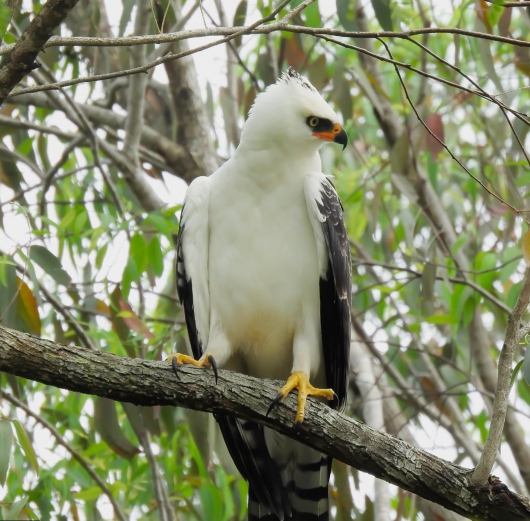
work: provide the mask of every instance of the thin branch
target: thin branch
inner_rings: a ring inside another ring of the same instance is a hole
[[[18,128],[28,130],[34,130],[41,133],[54,135],[62,139],[68,140],[72,140],[77,134],[63,131],[53,126],[48,126],[9,117],[8,116],[0,115],[0,126],[5,125],[14,128]]]
[[[141,176],[138,152],[140,143],[143,121],[145,90],[147,79],[147,75],[134,75],[129,83],[127,93],[127,117],[125,125],[124,152],[136,167],[139,176]],[[135,26],[134,30],[136,35],[141,35],[147,30],[151,16],[149,16],[149,0],[141,0],[136,4]],[[146,51],[145,47],[135,47],[131,50],[130,57],[130,64],[134,67],[140,67],[145,61]]]
[[[505,2],[497,0],[485,0],[486,2],[506,8],[530,6],[530,1],[524,1],[524,0],[513,2]]]
[[[313,0],[305,0],[302,2],[283,17],[281,21],[282,23],[287,24],[296,16],[300,14],[304,9],[312,3],[315,1]]]
[[[522,318],[528,307],[530,300],[530,267],[526,269],[521,290],[513,311],[508,320],[508,325],[504,342],[499,361],[497,385],[490,428],[483,452],[471,478],[472,483],[479,486],[487,482],[489,476],[500,447],[506,417],[510,387],[510,383],[512,372],[512,364],[515,351],[518,345]]]
[[[457,28],[429,27],[420,28],[407,31],[349,31],[324,27],[316,28],[287,24],[281,21],[258,28],[254,28],[253,25],[245,27],[212,27],[150,35],[106,38],[90,37],[74,37],[54,36],[47,41],[43,48],[54,47],[111,47],[169,43],[189,39],[217,36],[236,36],[240,34],[267,34],[271,32],[278,31],[306,34],[315,36],[324,35],[358,39],[390,38],[407,39],[414,36],[429,34],[454,34],[504,43],[521,47],[530,47],[530,42],[514,38]],[[17,44],[0,45],[0,56],[9,53]],[[276,10],[276,14],[287,4],[283,4]]]
[[[468,286],[473,289],[502,310],[508,313],[512,311],[506,304],[497,298],[491,293],[473,281],[467,278],[449,277],[438,275],[434,279],[441,281],[448,281],[456,284],[460,284]],[[421,278],[423,273],[407,267],[402,267],[378,262],[371,260],[362,260],[352,262],[353,267],[360,265],[376,266],[384,268],[384,269],[400,271],[412,274],[417,278]],[[492,270],[485,270],[488,271],[498,271],[501,267],[496,267]],[[441,267],[447,269],[446,265]]]
[[[491,190],[465,166],[460,160],[450,149],[428,126],[420,115],[416,107],[410,98],[408,91],[396,64],[394,64],[395,71],[402,86],[407,100],[417,118],[426,130],[448,153],[453,160],[476,182],[487,192],[495,198],[502,204],[507,206],[512,210],[523,218],[528,223],[528,218],[523,215],[524,209],[523,211],[516,208],[497,194]],[[379,39],[385,49],[392,60],[393,56],[387,44],[383,40]]]

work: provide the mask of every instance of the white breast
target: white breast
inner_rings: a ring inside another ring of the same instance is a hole
[[[306,322],[319,323],[319,270],[315,238],[308,214],[304,193],[304,176],[290,174],[275,182],[257,178],[247,171],[243,176],[236,167],[219,170],[212,178],[209,218],[210,227],[209,280],[211,306],[219,317],[224,332],[234,351],[241,357],[247,373],[258,377],[285,378],[290,374],[293,362],[292,348],[294,334],[304,328]]]

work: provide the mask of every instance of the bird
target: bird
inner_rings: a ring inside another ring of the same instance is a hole
[[[188,187],[183,204],[177,241],[177,290],[183,309],[193,355],[175,354],[168,358],[177,373],[179,364],[190,364],[214,369],[216,376],[218,367],[261,378],[286,381],[269,408],[269,414],[293,389],[298,391],[296,423],[304,421],[306,396],[314,396],[341,411],[346,403],[350,338],[351,274],[350,250],[342,205],[330,178],[322,172],[319,148],[328,141],[347,147],[348,137],[335,112],[308,80],[290,67],[277,81],[258,94],[242,128],[240,143],[230,159],[211,175],[196,178]],[[218,413],[216,418],[229,452],[242,476],[249,482],[248,521],[326,521],[330,518],[328,489],[332,458],[259,424]]]

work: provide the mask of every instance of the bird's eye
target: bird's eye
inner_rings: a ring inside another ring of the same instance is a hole
[[[319,119],[320,118],[312,116],[314,117],[310,117],[308,122],[310,127],[316,127],[319,123]]]

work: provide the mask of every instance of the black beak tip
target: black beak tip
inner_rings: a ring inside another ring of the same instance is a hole
[[[343,145],[343,150],[345,149],[348,143],[348,136],[345,130],[341,128],[341,131],[335,136],[334,141],[336,143]]]

